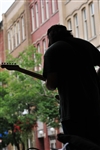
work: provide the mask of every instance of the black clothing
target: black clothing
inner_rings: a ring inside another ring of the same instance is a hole
[[[60,98],[61,122],[70,119],[78,119],[87,117],[92,116],[96,116],[100,115],[100,98],[98,80],[96,72],[93,66],[100,65],[100,52],[90,43],[84,40],[71,37],[67,42],[61,41],[59,41],[51,45],[46,52],[44,56],[44,66],[43,75],[46,79],[49,73],[53,73],[56,72],[58,77],[58,90]]]
[[[68,142],[70,147],[75,150],[100,150],[100,147],[94,143],[89,140],[88,140],[84,138],[82,138],[78,136],[70,135],[63,134],[59,134],[57,135],[58,139],[57,137],[58,141],[59,141],[63,143],[67,143]]]
[[[69,135],[76,135],[80,137],[86,138],[87,140],[91,140],[91,142],[93,142],[100,146],[100,116],[99,118],[97,117],[93,118],[89,117],[90,118],[84,118],[83,120],[83,118],[79,120],[78,118],[78,120],[76,119],[64,121],[63,120],[62,125],[64,133],[64,134]]]

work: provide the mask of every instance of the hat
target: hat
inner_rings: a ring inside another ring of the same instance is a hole
[[[48,36],[51,31],[56,31],[54,32],[58,31],[59,33],[59,31],[63,32],[61,31],[67,32],[65,31],[70,32],[72,32],[72,30],[67,30],[67,27],[63,25],[57,24],[52,26],[48,29],[47,34]]]
[[[57,24],[52,26],[48,29],[47,34],[48,38],[53,40],[53,42],[58,40],[59,39],[66,37],[66,36],[70,36],[72,34],[69,32],[72,32],[72,30],[67,30],[67,27],[63,25],[62,25]],[[50,43],[50,42],[50,40],[48,46],[52,45]],[[61,38],[59,38],[59,37],[60,37]]]

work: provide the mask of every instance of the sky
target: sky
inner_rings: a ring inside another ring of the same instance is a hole
[[[2,19],[2,14],[6,12],[15,0],[0,0],[0,22]]]

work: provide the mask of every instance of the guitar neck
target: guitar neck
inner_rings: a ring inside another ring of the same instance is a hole
[[[21,68],[20,67],[17,71],[21,72],[30,76],[34,77],[43,81],[47,80],[41,75],[34,72],[32,72],[28,70]]]

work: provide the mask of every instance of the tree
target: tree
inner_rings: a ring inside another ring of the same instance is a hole
[[[36,126],[36,123],[38,119],[46,123],[50,126],[57,127],[60,123],[55,121],[60,119],[59,118],[59,105],[56,99],[55,100],[55,96],[57,93],[56,91],[52,93],[45,88],[45,86],[44,82],[39,80],[40,79],[33,78],[27,75],[20,72],[14,71],[8,72],[10,71],[3,69],[5,70],[1,72],[0,78],[0,82],[1,80],[2,84],[0,87],[0,93],[1,91],[0,100],[0,117],[4,116],[8,123],[4,130],[8,129],[8,125],[9,123],[9,131],[8,133],[10,140],[8,140],[12,145],[15,144],[18,148],[19,150],[18,143],[24,143],[23,142],[23,137],[26,137],[26,140],[28,135],[31,131],[34,126]],[[7,54],[7,62],[11,64],[13,62],[19,65],[19,66],[28,70],[33,70],[37,69],[37,73],[41,74],[42,72],[43,71],[38,69],[41,67],[41,61],[42,55],[39,53],[37,53],[37,49],[32,45],[30,45],[23,52],[19,54],[19,57],[15,58],[14,58],[9,54]],[[28,114],[23,114],[24,110],[28,110]],[[2,127],[0,127],[0,134],[2,131]],[[14,136],[16,138],[11,138]],[[16,142],[17,140],[18,142],[17,144]],[[9,143],[4,142],[7,144]]]

